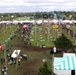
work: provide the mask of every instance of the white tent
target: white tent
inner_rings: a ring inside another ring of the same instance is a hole
[[[15,20],[14,19],[12,23],[14,24],[18,24],[19,21]]]
[[[34,24],[35,24],[35,20],[31,20],[30,22]]]
[[[48,23],[48,20],[44,20],[44,23]]]
[[[74,56],[75,58],[75,53],[63,53],[63,57],[68,56]]]
[[[63,23],[66,24],[70,22],[69,20],[64,20]]]
[[[36,20],[37,24],[41,24],[42,22],[42,20],[37,20],[37,22]]]
[[[73,20],[74,23],[76,23],[76,20]]]
[[[28,20],[23,21],[26,23],[30,23],[32,21]]]
[[[22,20],[19,21],[20,25],[21,24],[25,22]]]
[[[14,50],[11,56],[13,58],[17,58],[19,55],[21,51],[22,50]]]
[[[55,24],[59,23],[58,22],[58,20],[55,19],[51,21],[54,23]]]
[[[72,24],[74,23],[73,20],[70,20],[69,23]]]

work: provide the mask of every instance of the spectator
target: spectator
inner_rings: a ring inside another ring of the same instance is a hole
[[[2,60],[2,56],[1,59],[1,64],[3,61]]]
[[[4,68],[2,66],[1,72],[2,70],[2,74],[4,74]]]
[[[18,67],[20,67],[20,62],[18,60]]]
[[[2,45],[0,43],[0,50],[2,50]]]
[[[8,72],[4,71],[4,75],[8,74],[6,73]]]

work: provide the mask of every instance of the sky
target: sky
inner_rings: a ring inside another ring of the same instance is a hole
[[[41,12],[48,11],[46,12],[53,11],[76,11],[76,0],[0,0],[0,13],[8,13],[21,12],[37,12],[37,11]]]

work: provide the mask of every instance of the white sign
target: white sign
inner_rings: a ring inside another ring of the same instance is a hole
[[[54,45],[53,51],[56,52],[56,47]]]

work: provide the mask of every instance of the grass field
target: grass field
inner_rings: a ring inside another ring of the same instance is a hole
[[[15,31],[17,30],[17,26],[13,25],[15,26],[10,26],[12,25],[8,26],[4,26],[0,31],[0,43],[4,42],[5,41],[10,39],[7,39],[14,35]]]
[[[17,20],[21,20],[26,21],[24,20],[29,20],[31,18],[24,16],[26,17],[19,17],[15,19]]]
[[[8,66],[8,75],[37,75],[38,70],[43,64],[42,60],[45,59],[47,59],[47,61],[50,71],[52,68],[52,55],[48,52],[50,52],[50,48],[44,49],[46,48],[33,47],[28,45],[28,46],[24,44],[24,41],[22,40],[23,39],[18,37],[22,34],[18,34],[20,33],[17,31],[13,34],[14,31],[17,30],[18,25],[14,26],[5,26],[0,30],[1,34],[0,32],[1,39],[0,37],[0,43],[3,43],[6,39],[7,41],[6,44],[6,49],[7,49],[9,48],[8,43],[9,42],[11,43],[12,47],[13,48],[6,52],[8,53],[12,53],[14,50],[19,49],[22,51],[23,51],[24,54],[28,54],[27,55],[28,60],[26,61],[27,60],[22,60],[21,62],[21,66],[19,69],[16,65],[12,65]],[[36,26],[36,34],[35,31],[35,25],[32,29],[30,36],[30,38],[36,40],[34,41],[29,41],[29,43],[32,42],[32,45],[35,46],[37,45],[37,43],[41,45],[45,44],[47,47],[53,46],[53,41],[52,43],[53,37],[51,36],[54,36],[54,40],[57,36],[58,37],[57,33],[55,29],[52,30],[50,26],[49,29],[50,27],[50,33],[49,33],[50,35],[42,34],[46,32],[44,30],[47,28],[43,28],[43,30],[43,32],[38,32],[38,30],[40,31],[42,28],[41,26]],[[13,35],[15,34],[17,36],[12,39],[7,40],[10,36]],[[4,57],[4,52],[2,51],[0,51],[0,57]],[[57,54],[54,55],[56,56],[62,56],[62,55],[61,53],[57,53]],[[46,42],[40,42],[39,39],[40,41],[42,37],[45,41]],[[66,31],[64,29],[63,32],[67,35]],[[3,66],[4,66],[4,63],[0,64]],[[49,36],[49,40],[48,42],[48,38]]]
[[[34,48],[28,46],[28,48],[24,43],[24,42],[20,37],[19,39],[20,34],[17,32],[13,33],[16,34],[16,37],[12,39],[7,40],[12,34],[17,28],[17,26],[5,26],[7,27],[3,27],[1,31],[3,32],[0,33],[1,37],[1,41],[0,42],[3,43],[6,39],[7,41],[6,44],[6,51],[8,48],[7,49],[8,45],[8,42],[10,42],[12,46],[12,50],[11,48],[7,53],[8,55],[8,53],[12,53],[14,49],[15,50],[18,49],[22,50],[24,54],[27,54],[28,58],[27,62],[26,60],[22,60],[21,62],[21,66],[20,70],[17,66],[16,68],[16,65],[12,65],[8,66],[8,75],[23,75],[24,72],[24,75],[37,75],[36,74],[40,66],[43,64],[42,59],[47,59],[48,64],[50,69],[52,68],[50,68],[51,66],[51,62],[50,58],[51,60],[51,55],[49,54],[50,50],[40,51],[40,47],[38,52],[37,48],[36,51],[33,51]],[[4,52],[2,51],[0,51],[0,57],[4,57]],[[4,64],[4,63],[1,64],[3,68]],[[27,72],[29,73],[27,74],[26,72]],[[27,70],[25,71],[23,70]],[[2,34],[4,35],[1,35]]]
[[[54,45],[53,42],[58,36],[58,34],[57,29],[53,29],[52,26],[33,26],[31,31],[29,43],[31,43],[31,45],[41,47],[42,45],[46,47],[52,47]]]

